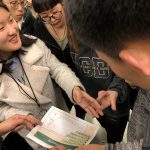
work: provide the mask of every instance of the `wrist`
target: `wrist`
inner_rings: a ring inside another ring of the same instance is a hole
[[[72,98],[75,103],[76,103],[76,98],[77,100],[78,94],[82,91],[84,90],[79,86],[75,86],[72,91]]]

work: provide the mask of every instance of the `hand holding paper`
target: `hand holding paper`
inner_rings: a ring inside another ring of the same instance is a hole
[[[49,148],[53,148],[51,147],[56,146],[60,145],[65,147],[69,149],[74,149],[80,146],[90,143],[96,134],[98,129],[98,126],[85,121],[72,115],[57,108],[52,106],[43,118],[42,121],[42,126],[37,126],[26,136],[44,147]]]

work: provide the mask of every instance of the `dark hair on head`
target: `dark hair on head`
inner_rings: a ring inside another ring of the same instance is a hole
[[[42,12],[50,9],[51,8],[52,8],[59,3],[62,3],[62,0],[32,0],[33,7],[35,11],[35,12],[39,13],[43,13]]]
[[[7,7],[3,2],[4,1],[0,0],[0,7],[5,9],[5,10],[9,12],[9,11]]]
[[[150,0],[91,0],[64,0],[65,9],[68,25],[75,34],[79,40],[88,46],[101,51],[114,58],[119,58],[119,51],[126,46],[126,43],[139,40],[150,39]]]
[[[29,37],[30,36],[26,36],[20,32],[20,36],[23,48],[24,47],[28,47],[35,43],[37,40],[35,37],[34,39]]]

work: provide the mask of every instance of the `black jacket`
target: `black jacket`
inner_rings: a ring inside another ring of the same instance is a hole
[[[24,34],[33,35],[34,31],[34,25],[36,21],[36,19],[32,16],[31,12],[27,9],[25,9],[25,12],[23,18],[23,22],[21,26],[21,32]]]
[[[34,31],[33,35],[37,37],[42,40],[51,51],[58,59],[60,61],[67,64],[67,65],[73,69],[74,68],[74,64],[70,62],[72,62],[70,55],[70,49],[69,44],[67,44],[65,49],[63,51],[61,48],[53,37],[48,31],[44,25],[43,21],[42,23],[41,20],[36,20],[38,21],[34,23]]]

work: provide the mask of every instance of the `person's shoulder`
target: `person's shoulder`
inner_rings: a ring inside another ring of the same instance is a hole
[[[25,34],[23,35],[31,39],[35,39],[36,41],[30,46],[35,47],[39,50],[37,51],[43,51],[44,53],[48,51],[50,51],[44,42],[37,37],[36,37],[32,35],[27,35]],[[24,48],[27,49],[28,52],[29,48],[28,46],[28,48]],[[30,48],[30,52],[32,49]]]

